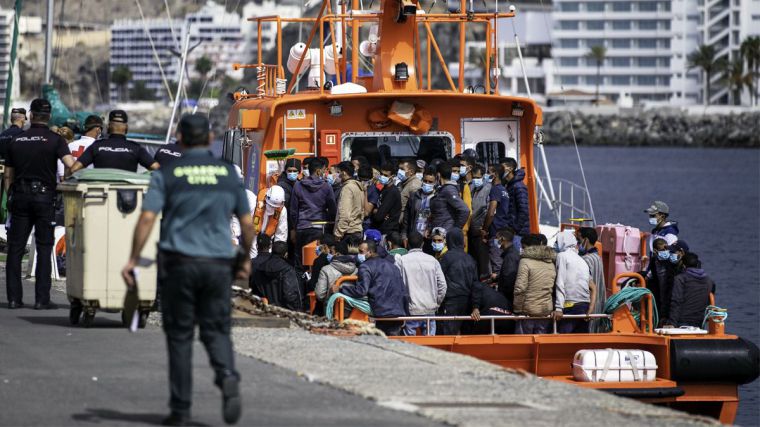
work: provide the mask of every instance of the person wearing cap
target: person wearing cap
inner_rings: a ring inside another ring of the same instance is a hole
[[[154,161],[158,163],[160,166],[164,166],[182,156],[181,150],[178,144],[174,143],[170,143],[165,145],[158,149],[154,155]]]
[[[215,373],[215,384],[222,390],[224,423],[233,424],[239,420],[242,408],[239,390],[240,377],[235,368],[230,332],[231,324],[230,285],[234,279],[248,280],[251,265],[248,255],[254,236],[254,228],[246,193],[232,165],[214,157],[209,148],[213,138],[210,132],[208,119],[203,114],[187,114],[181,118],[178,126],[177,139],[182,148],[183,157],[154,172],[142,205],[142,211],[134,232],[130,257],[121,274],[128,288],[136,286],[134,270],[147,239],[158,217],[162,215],[159,248],[158,284],[161,289],[161,313],[169,352],[170,415],[163,421],[163,425],[185,425],[189,423],[192,398],[192,350],[195,325],[200,325],[200,339],[204,345]],[[241,227],[241,243],[236,250],[229,236],[229,219],[232,214],[238,217]]]
[[[11,125],[0,134],[0,158],[5,158],[6,156],[7,146],[13,138],[23,132],[23,128],[26,121],[26,110],[23,108],[13,108],[11,111]]]
[[[680,239],[668,247],[670,253],[669,257],[669,261],[675,266],[675,270],[676,274],[682,272],[683,268],[683,256],[690,251],[688,244],[682,239]]]
[[[139,165],[152,170],[158,169],[159,165],[142,146],[126,139],[128,128],[128,114],[122,110],[114,110],[109,113],[108,131],[109,137],[101,140],[90,146],[78,159],[70,171],[73,173],[92,164],[96,168],[114,168],[128,171],[137,172]]]
[[[669,212],[669,207],[665,202],[659,201],[654,201],[650,207],[644,210],[644,213],[649,214],[649,224],[653,226],[649,241],[649,249],[651,254],[652,248],[652,244],[656,238],[663,238],[670,246],[678,240],[679,229],[676,221],[668,220]]]
[[[57,161],[61,159],[65,166],[70,167],[75,163],[64,138],[50,130],[47,125],[51,114],[51,104],[45,99],[34,99],[31,104],[31,127],[26,131],[18,134],[7,146],[5,172],[5,191],[9,193],[8,200],[9,212],[12,217],[8,237],[8,253],[6,267],[6,277],[8,308],[13,309],[23,306],[23,297],[21,277],[21,264],[28,237],[34,227],[37,257],[41,261],[36,264],[35,280],[35,309],[53,309],[58,307],[50,301],[51,267],[50,259],[54,241],[55,202],[57,178]]]

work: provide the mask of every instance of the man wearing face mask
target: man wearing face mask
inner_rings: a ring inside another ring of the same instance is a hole
[[[317,239],[324,233],[327,223],[335,220],[336,206],[332,188],[324,179],[325,170],[326,166],[320,160],[315,158],[309,164],[310,173],[308,177],[296,183],[293,187],[288,214],[295,227],[290,229],[290,240],[295,244],[295,253],[293,257],[296,266],[301,266],[301,257],[303,246]]]
[[[649,215],[649,224],[654,227],[651,232],[649,246],[650,254],[653,248],[652,244],[656,238],[660,238],[664,239],[668,245],[673,245],[678,239],[679,228],[676,221],[668,220],[669,212],[669,207],[665,202],[659,201],[654,201],[650,207],[643,211]]]
[[[489,195],[491,188],[491,184],[484,181],[484,167],[481,165],[476,165],[472,168],[471,175],[472,178],[469,184],[472,200],[472,213],[469,226],[468,235],[468,253],[475,259],[478,269],[478,277],[490,276],[489,251],[488,244],[483,241],[481,233],[487,214],[489,202]]]
[[[596,298],[591,303],[593,314],[603,314],[606,301],[606,291],[603,264],[601,257],[595,245],[598,239],[598,235],[595,229],[591,227],[581,227],[576,232],[576,237],[578,241],[578,252],[589,267],[591,278],[597,285],[597,289]],[[590,333],[603,332],[602,323],[601,319],[595,319],[590,322]]]
[[[429,245],[430,239],[426,237],[429,229],[430,203],[434,195],[434,191],[436,180],[436,174],[434,169],[429,168],[424,172],[421,186],[416,192],[412,193],[407,204],[402,217],[401,226],[401,235],[404,245],[408,247],[408,238],[412,233],[416,232],[425,237],[427,249],[429,249]]]
[[[299,175],[301,171],[301,160],[294,158],[289,158],[285,161],[284,172],[279,176],[277,184],[284,190],[285,196],[284,202],[285,206],[289,206],[293,187],[298,180]],[[292,224],[288,225],[292,227]]]
[[[684,240],[680,239],[678,241],[669,246],[670,254],[669,260],[673,265],[675,270],[675,274],[678,274],[682,272],[684,268],[683,265],[683,256],[689,252],[689,246]]]
[[[653,243],[653,251],[646,274],[647,286],[654,295],[659,317],[662,321],[668,318],[673,283],[675,275],[676,266],[670,262],[670,257],[671,253],[665,239],[660,238],[656,238]]]
[[[405,209],[410,196],[420,189],[422,183],[422,179],[417,177],[417,165],[412,159],[399,164],[399,168],[397,174],[398,185],[400,189],[401,199],[401,212],[404,212]],[[403,215],[400,216],[403,220]]]
[[[354,178],[355,171],[354,164],[348,160],[337,164],[341,185],[341,189],[337,207],[337,216],[335,221],[334,234],[338,241],[348,239],[354,242],[360,242],[363,230],[362,226],[366,201],[366,189],[358,180]]]
[[[464,252],[464,236],[461,230],[455,228],[449,231],[446,236],[448,250],[440,260],[440,265],[447,283],[446,294],[439,310],[439,314],[449,316],[457,316],[470,315],[475,304],[475,300],[479,294],[476,287],[477,283],[477,270],[474,260]],[[439,323],[441,335],[459,335],[462,321],[447,321]]]
[[[430,204],[431,211],[430,224],[430,228],[440,227],[449,231],[455,228],[462,231],[469,218],[470,210],[462,199],[460,195],[457,183],[459,179],[458,163],[454,169],[453,164],[445,162],[438,165],[438,175],[441,186],[432,200]]]
[[[518,164],[516,160],[512,158],[506,158],[502,164],[505,168],[503,179],[509,198],[509,213],[508,226],[516,231],[514,243],[518,250],[521,248],[520,241],[521,237],[530,234],[529,207],[528,190],[526,186],[523,182],[525,175],[524,169],[518,169]]]
[[[400,214],[401,214],[401,195],[399,189],[393,184],[393,175],[396,170],[391,163],[386,163],[380,167],[381,176],[378,177],[378,181],[383,187],[378,200],[378,205],[373,210],[371,217],[371,227],[380,231],[383,236],[398,230]]]
[[[482,237],[482,241],[489,245],[489,254],[490,270],[492,277],[498,274],[501,268],[502,258],[502,252],[499,246],[491,243],[496,237],[497,231],[508,226],[509,210],[509,197],[506,189],[502,184],[502,177],[505,173],[505,168],[501,165],[495,165],[495,172],[492,176],[492,181],[490,191],[488,197],[488,205],[485,218],[480,231]]]

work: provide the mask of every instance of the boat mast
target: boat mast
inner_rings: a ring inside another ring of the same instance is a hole
[[[53,27],[54,4],[54,0],[47,0],[47,21],[45,45],[45,69],[44,84],[51,84],[52,72],[52,49]]]
[[[10,60],[9,68],[4,101],[3,118],[2,125],[0,128],[4,128],[8,125],[10,104],[11,100],[13,81],[17,52],[17,46],[19,30],[19,24],[22,5],[22,0],[16,0],[15,4],[14,19],[14,27],[11,45]]]

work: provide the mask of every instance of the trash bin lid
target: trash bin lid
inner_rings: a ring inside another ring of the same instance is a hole
[[[135,184],[149,184],[151,176],[150,173],[139,173],[109,168],[94,168],[92,169],[83,169],[74,173],[71,177],[67,178],[65,182],[109,182]]]

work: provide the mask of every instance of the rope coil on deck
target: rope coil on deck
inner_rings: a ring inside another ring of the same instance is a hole
[[[716,323],[724,323],[728,316],[727,309],[721,308],[717,306],[713,305],[708,305],[705,310],[705,315],[702,324],[702,329],[706,329],[709,320]]]
[[[629,286],[622,289],[608,298],[604,307],[604,313],[609,314],[613,314],[618,308],[624,304],[628,306],[636,322],[640,322],[640,310],[633,310],[633,304],[639,304],[644,296],[648,295],[652,295],[653,317],[653,325],[656,325],[660,322],[654,295],[648,288],[634,287]],[[611,323],[609,319],[604,319],[602,323],[607,331],[611,330]]]

